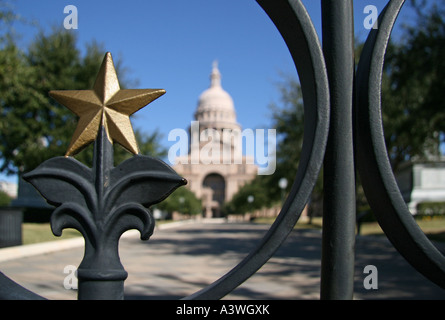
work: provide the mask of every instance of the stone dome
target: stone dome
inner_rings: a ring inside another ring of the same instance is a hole
[[[229,94],[221,87],[221,75],[216,62],[214,62],[212,71],[210,77],[210,87],[201,94],[198,101],[198,106],[195,115],[195,120],[202,122],[233,123],[236,123],[236,115],[233,100]]]

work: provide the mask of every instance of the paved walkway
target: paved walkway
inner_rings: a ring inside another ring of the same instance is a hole
[[[218,279],[238,263],[255,245],[268,229],[265,225],[231,223],[215,224],[194,223],[168,228],[155,230],[153,237],[147,242],[140,241],[133,232],[120,241],[120,254],[122,262],[129,275],[125,283],[125,291],[127,299],[177,299],[191,294]],[[319,299],[321,243],[321,232],[317,230],[295,230],[268,263],[257,273],[229,295],[225,299]],[[445,299],[445,291],[431,283],[418,273],[396,252],[384,237],[358,237],[356,244],[356,262],[355,299]],[[67,265],[78,266],[83,255],[83,247],[68,241],[64,249],[46,253],[38,252],[34,255],[2,261],[6,256],[4,249],[0,251],[0,271],[25,287],[49,299],[76,299],[78,293],[74,290],[66,290],[62,284],[67,275],[63,271]],[[378,290],[366,290],[363,286],[363,279],[367,276],[363,272],[365,265],[376,265],[378,272]]]

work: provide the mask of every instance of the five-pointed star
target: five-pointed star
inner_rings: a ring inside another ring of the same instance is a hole
[[[108,138],[112,143],[114,141],[120,144],[129,151],[135,154],[139,153],[138,147],[129,116],[164,94],[166,90],[160,89],[137,89],[121,90],[119,84],[111,54],[107,53],[104,59],[94,85],[93,90],[73,90],[51,91],[49,95],[76,114],[79,118],[78,124],[66,154],[66,156],[74,155],[96,139],[99,130],[101,125],[104,127]]]

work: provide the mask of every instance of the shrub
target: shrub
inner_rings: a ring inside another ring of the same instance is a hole
[[[424,202],[417,204],[417,215],[427,215],[431,216],[434,215],[445,215],[445,202]]]

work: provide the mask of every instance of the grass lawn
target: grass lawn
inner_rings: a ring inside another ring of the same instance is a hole
[[[82,236],[81,233],[74,229],[64,229],[61,237],[57,237],[52,234],[51,228],[49,223],[22,223],[22,239],[24,245],[29,244],[51,241],[61,240],[76,237]],[[170,221],[156,221],[156,224],[159,225],[165,223],[172,222]]]
[[[416,220],[419,226],[427,236],[429,239],[437,241],[445,242],[445,217],[425,217],[422,219]],[[377,222],[370,222],[362,224],[361,233],[362,235],[379,234],[383,235],[383,232]]]
[[[23,244],[28,244],[65,239],[81,236],[81,235],[77,230],[71,229],[65,229],[63,232],[61,237],[57,237],[52,234],[49,223],[24,223],[22,228],[23,236]],[[445,242],[445,217],[426,217],[417,221],[417,222],[426,235],[432,240]],[[360,235],[383,235],[384,234],[377,222],[367,222],[362,224]],[[306,222],[298,222],[295,228],[314,229],[322,229],[322,218],[313,218],[312,223],[310,224]],[[273,223],[274,219],[268,218],[255,219],[255,223],[269,224]],[[157,221],[157,224],[167,223],[170,221]]]
[[[81,234],[77,230],[71,229],[64,229],[61,237],[57,237],[53,235],[49,223],[23,223],[22,228],[22,236],[23,244],[30,244],[42,242],[52,241],[66,239],[81,236]]]
[[[445,217],[437,217],[425,217],[416,221],[425,234],[432,240],[438,241],[445,242]],[[366,222],[362,224],[360,235],[384,235],[384,233],[377,222]],[[312,223],[310,224],[306,222],[298,222],[296,226],[297,229],[301,228],[322,229],[322,218],[318,217],[312,219]],[[274,219],[267,218],[254,220],[257,223],[273,223]]]

